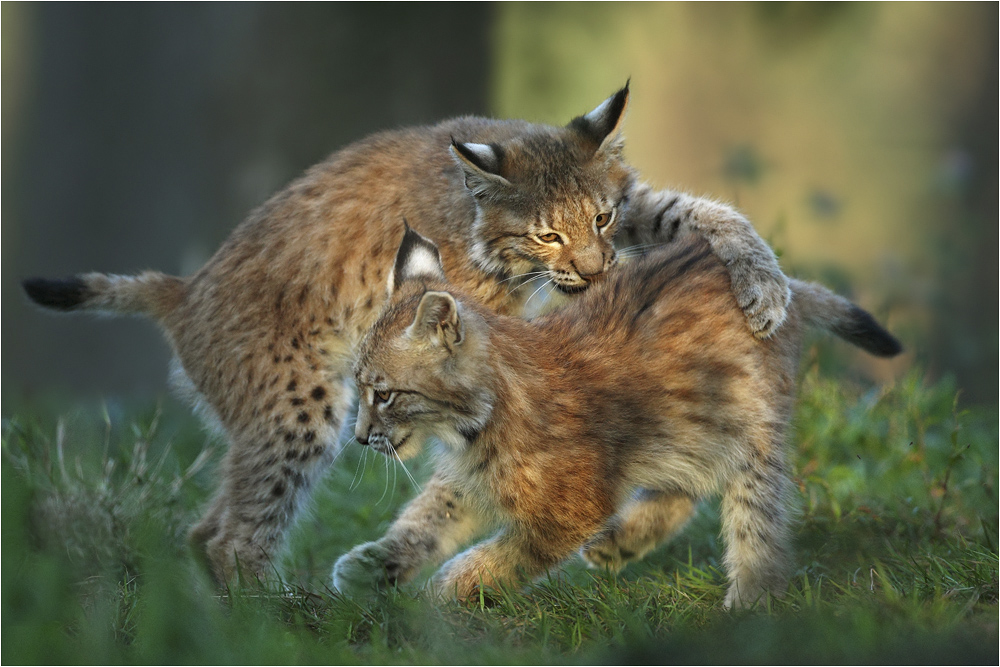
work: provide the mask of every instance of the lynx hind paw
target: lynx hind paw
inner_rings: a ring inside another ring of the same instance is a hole
[[[778,270],[768,270],[750,263],[730,266],[733,289],[739,306],[743,311],[752,332],[758,338],[764,339],[769,337],[781,326],[787,315],[787,308],[791,298],[791,293],[787,277]]]
[[[390,560],[391,555],[385,547],[377,542],[370,542],[358,546],[339,558],[335,564],[332,574],[332,582],[335,589],[348,595],[368,595],[395,585],[398,577],[398,569]]]
[[[604,531],[585,544],[581,550],[581,555],[590,568],[619,572],[627,563],[636,558],[637,554],[618,545],[614,531]]]

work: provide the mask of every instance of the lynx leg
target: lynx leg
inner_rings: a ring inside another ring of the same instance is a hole
[[[337,560],[332,574],[334,587],[344,592],[369,592],[381,586],[409,582],[426,565],[436,565],[452,555],[478,532],[483,522],[481,515],[464,500],[463,495],[439,476],[435,475],[425,486],[423,491],[407,506],[381,539],[357,546]]]
[[[580,545],[580,540],[574,538],[574,534],[562,531],[551,533],[552,525],[548,525],[545,531],[523,527],[504,529],[493,537],[450,559],[430,581],[432,593],[438,597],[452,597],[462,600],[470,598],[482,587],[495,588],[507,584],[519,585],[535,579],[571,555]]]
[[[219,582],[233,581],[238,571],[246,579],[270,579],[277,571],[276,558],[284,544],[285,534],[295,519],[301,506],[308,500],[312,485],[333,459],[337,450],[339,429],[348,412],[353,391],[349,385],[325,383],[318,377],[313,377],[314,382],[304,382],[305,398],[296,393],[288,399],[297,410],[276,411],[269,419],[258,420],[240,432],[230,428],[230,447],[222,463],[223,482],[204,518],[191,532],[190,541],[209,563],[212,573]]]
[[[725,562],[730,582],[725,601],[726,608],[744,608],[758,603],[767,594],[782,596],[785,591],[790,563],[790,535],[788,501],[789,482],[784,463],[779,454],[772,452],[754,457],[729,483],[724,493],[722,503],[722,529],[726,545]]]
[[[585,544],[580,553],[590,566],[615,571],[622,569],[629,562],[641,559],[659,544],[669,539],[684,527],[694,512],[695,500],[686,494],[644,489],[640,489],[636,494],[600,532]]]

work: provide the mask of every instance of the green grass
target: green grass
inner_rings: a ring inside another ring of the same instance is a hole
[[[175,403],[139,408],[92,406],[54,412],[51,407],[22,405],[4,420],[2,476],[3,663],[848,663],[996,663],[998,658],[997,461],[997,410],[959,410],[957,392],[947,381],[927,387],[916,373],[888,388],[861,387],[827,379],[813,369],[802,377],[794,448],[798,491],[797,570],[788,594],[753,613],[727,613],[721,609],[725,580],[720,568],[717,503],[705,503],[694,522],[673,542],[617,576],[586,570],[577,560],[525,591],[503,591],[495,600],[434,606],[413,586],[368,600],[347,600],[326,588],[333,561],[353,545],[379,536],[414,489],[407,476],[354,445],[340,457],[292,535],[283,565],[284,589],[213,591],[189,556],[183,536],[208,496],[222,447]],[[419,481],[429,474],[427,462],[410,468]]]

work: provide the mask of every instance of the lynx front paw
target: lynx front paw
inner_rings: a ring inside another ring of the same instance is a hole
[[[332,578],[334,589],[349,595],[364,595],[395,585],[399,579],[400,567],[392,560],[390,550],[379,542],[370,542],[358,546],[338,559],[333,569]]]
[[[791,295],[787,277],[777,269],[769,269],[750,261],[740,261],[729,266],[733,289],[738,304],[747,319],[749,327],[755,336],[762,339],[770,337],[785,320]]]
[[[592,568],[608,570],[612,572],[618,572],[629,562],[637,557],[637,554],[627,549],[623,549],[618,542],[616,530],[604,530],[584,545],[581,550],[581,555],[587,564]]]

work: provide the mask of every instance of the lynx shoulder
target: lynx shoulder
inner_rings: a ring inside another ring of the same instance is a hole
[[[721,491],[726,570],[730,580],[726,606],[751,605],[767,592],[782,594],[789,571],[788,469],[784,452],[792,406],[801,333],[808,325],[830,331],[878,356],[893,356],[900,344],[861,309],[820,286],[794,281],[788,320],[767,341],[748,336],[724,266],[703,240],[691,239],[624,266],[561,311],[530,321],[496,315],[445,282],[441,272],[424,272],[400,283],[388,306],[361,344],[355,372],[360,398],[356,440],[386,455],[412,456],[429,437],[441,443],[436,475],[380,541],[358,547],[337,561],[333,580],[338,589],[409,579],[426,564],[446,561],[432,581],[438,593],[468,597],[482,584],[513,583],[539,576],[578,550],[595,566],[616,568],[643,555],[684,526],[698,499]],[[494,535],[451,558],[458,546],[491,525]],[[407,276],[405,245],[397,264]]]
[[[347,147],[311,169],[248,216],[203,268],[190,277],[178,278],[151,271],[135,276],[84,274],[61,280],[31,279],[23,283],[28,296],[41,305],[63,311],[98,311],[148,315],[160,324],[175,353],[173,379],[225,432],[229,441],[217,494],[191,536],[219,579],[230,579],[237,560],[244,572],[262,576],[275,569],[273,561],[311,485],[333,457],[339,430],[354,398],[351,365],[357,343],[377,315],[394,280],[394,257],[403,235],[402,219],[432,241],[452,283],[489,310],[519,315],[527,296],[523,281],[538,274],[566,294],[584,290],[616,263],[615,237],[634,243],[666,242],[692,233],[705,236],[730,268],[734,291],[752,331],[766,337],[783,321],[789,289],[772,253],[739,213],[710,202],[637,184],[633,170],[623,161],[621,129],[629,96],[627,87],[564,127],[466,117],[431,126],[381,133]]]

